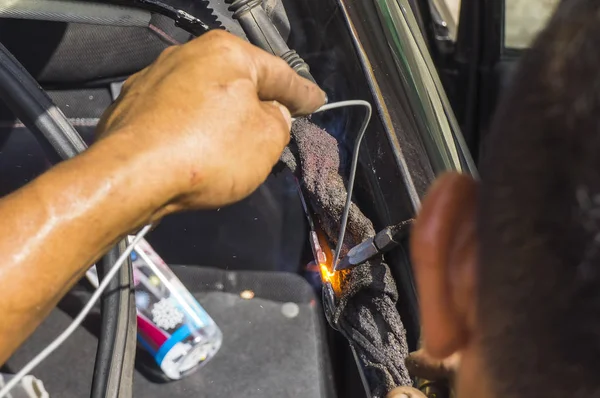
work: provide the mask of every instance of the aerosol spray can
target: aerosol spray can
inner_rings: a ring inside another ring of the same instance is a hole
[[[177,380],[192,372],[210,360],[220,348],[222,341],[222,333],[213,320],[145,240],[142,240],[135,248],[131,255],[135,288],[139,344],[153,356],[156,362],[168,378]]]

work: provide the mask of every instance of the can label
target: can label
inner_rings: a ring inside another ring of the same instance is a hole
[[[172,379],[178,379],[191,372],[214,355],[220,347],[222,338],[220,330],[212,319],[147,242],[143,239],[131,254],[135,289],[136,304],[138,315],[138,343],[150,353],[166,375]]]

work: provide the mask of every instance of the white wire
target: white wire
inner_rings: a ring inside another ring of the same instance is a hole
[[[352,195],[358,163],[359,151],[361,143],[372,115],[372,108],[369,102],[362,100],[348,100],[327,104],[316,110],[314,113],[324,112],[329,110],[355,106],[360,106],[365,107],[367,111],[362,124],[358,132],[353,151],[351,166],[348,182],[347,195],[341,222],[340,230],[334,256],[333,263],[334,270],[338,262],[344,239],[352,200]]]
[[[5,398],[12,388],[20,382],[22,378],[28,374],[60,346],[74,332],[91,310],[120,268],[126,261],[129,255],[136,245],[151,229],[151,225],[146,225],[135,237],[118,259],[97,288],[86,305],[66,329],[51,343],[42,351],[22,368],[0,391],[0,398]]]

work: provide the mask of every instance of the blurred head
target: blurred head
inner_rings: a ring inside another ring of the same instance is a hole
[[[424,346],[428,353],[440,359],[460,352],[461,364],[456,379],[458,398],[481,397],[581,397],[600,396],[598,364],[600,357],[600,3],[596,0],[562,1],[557,13],[530,51],[524,56],[509,89],[500,104],[485,147],[481,166],[482,182],[478,183],[466,176],[451,174],[440,177],[426,198],[412,235],[412,252],[421,305]]]

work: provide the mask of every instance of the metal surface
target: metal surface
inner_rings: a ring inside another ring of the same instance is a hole
[[[399,244],[399,239],[395,239],[395,236],[391,228],[388,227],[381,232],[376,235],[374,239],[374,243],[378,250],[382,252],[394,246]]]
[[[361,35],[355,22],[364,29],[369,31],[369,27],[364,26],[369,17],[362,19],[359,15],[363,13],[356,13],[354,17],[350,12],[356,10],[356,8],[347,8],[347,0],[338,0],[342,14],[346,23],[365,77],[370,90],[375,100],[375,106],[377,110],[387,137],[392,147],[392,152],[396,162],[396,166],[401,174],[409,197],[415,212],[420,206],[420,197],[424,190],[417,183],[413,175],[414,169],[411,170],[410,163],[400,143],[396,126],[397,120],[395,120],[393,112],[388,106],[385,100],[378,74],[379,69],[375,68],[375,64],[373,61],[377,60],[367,48],[365,48],[361,39]],[[426,166],[421,174],[429,174]],[[373,29],[370,33],[374,33]]]
[[[350,249],[346,256],[339,261],[335,266],[335,270],[338,271],[344,270],[360,264],[377,255],[381,252],[379,250],[375,245],[373,239],[371,238]]]
[[[294,178],[297,188],[299,197],[301,201],[303,209],[307,219],[309,228],[309,241],[316,265],[325,264],[327,260],[326,256],[321,247],[319,241],[314,222],[303,194],[302,189],[297,179]]]
[[[335,267],[336,271],[344,270],[363,263],[398,246],[401,242],[408,234],[412,225],[412,219],[393,226],[388,226],[371,238],[350,249],[346,256],[337,263]]]
[[[395,61],[397,72],[409,79],[405,80],[405,90],[409,98],[411,107],[420,127],[419,132],[435,173],[438,174],[445,171],[459,171],[477,175],[476,167],[469,153],[453,113],[422,35],[407,0],[375,0],[390,49]]]

